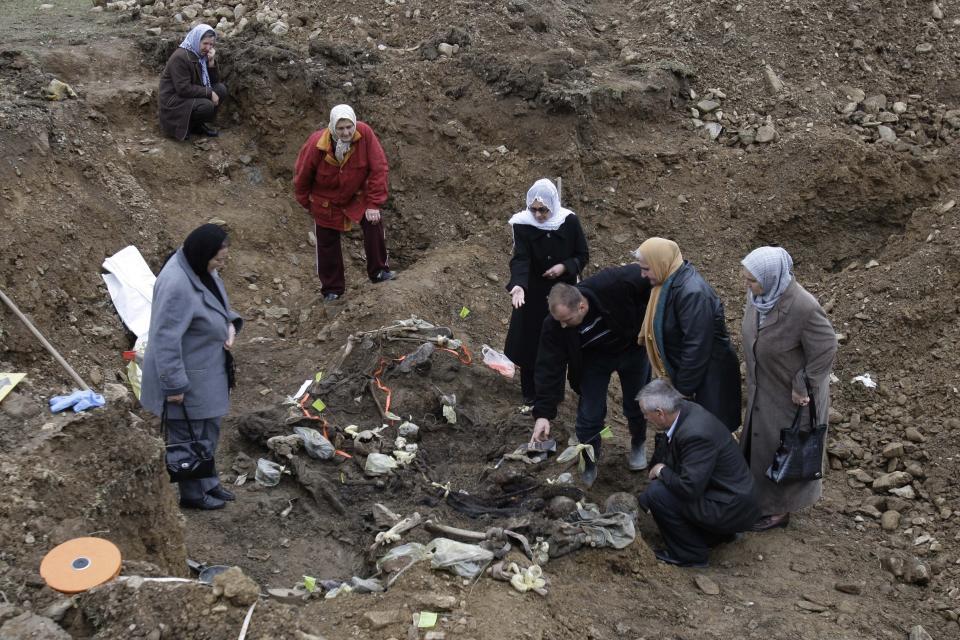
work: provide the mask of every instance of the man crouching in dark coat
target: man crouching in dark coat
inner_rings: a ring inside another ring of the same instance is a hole
[[[686,400],[664,379],[657,379],[646,386],[636,397],[646,421],[659,431],[666,431],[667,442],[666,461],[655,464],[649,471],[651,483],[638,498],[641,508],[651,513],[666,543],[666,549],[654,552],[660,561],[684,567],[706,567],[711,547],[734,540],[736,533],[748,530],[759,516],[752,475],[738,446],[723,423],[701,406]]]

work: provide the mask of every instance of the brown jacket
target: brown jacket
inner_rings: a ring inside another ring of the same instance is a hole
[[[209,100],[213,89],[203,86],[201,69],[198,57],[190,51],[181,47],[170,56],[160,78],[158,102],[160,126],[166,135],[182,140],[186,138],[188,134],[190,116],[197,100]],[[212,86],[219,81],[218,67],[207,67]]]
[[[746,364],[747,406],[741,438],[741,445],[753,473],[761,512],[765,515],[795,511],[815,503],[822,494],[822,480],[817,480],[776,485],[764,476],[778,447],[780,430],[792,424],[797,407],[792,401],[791,389],[806,395],[804,377],[810,380],[820,424],[827,424],[829,411],[829,378],[837,347],[836,334],[823,309],[814,297],[793,279],[758,331],[756,307],[747,301],[742,326],[742,342]]]

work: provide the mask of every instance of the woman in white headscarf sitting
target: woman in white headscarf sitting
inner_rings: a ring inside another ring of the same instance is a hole
[[[509,219],[513,234],[513,253],[510,263],[510,278],[506,288],[511,297],[513,309],[504,352],[521,369],[521,389],[523,406],[532,406],[535,400],[534,369],[542,324],[548,313],[547,296],[554,284],[561,282],[575,285],[589,258],[588,245],[579,220],[573,212],[561,206],[558,190],[549,179],[540,179],[527,191],[525,208]]]
[[[747,296],[742,327],[742,343],[746,365],[747,405],[740,443],[754,477],[759,505],[763,516],[754,526],[755,532],[788,526],[790,513],[815,503],[822,494],[822,479],[776,484],[767,478],[764,472],[769,468],[779,444],[780,430],[792,426],[798,407],[803,408],[802,424],[807,425],[810,400],[814,401],[817,424],[827,424],[829,411],[829,378],[837,347],[835,331],[819,302],[793,278],[793,260],[784,248],[767,246],[755,249],[741,261]]]
[[[220,80],[219,69],[216,62],[215,44],[217,35],[214,29],[205,24],[199,24],[190,30],[175,52],[169,58],[160,79],[158,100],[160,125],[165,134],[179,140],[184,140],[190,132],[213,137],[219,133],[212,125],[217,109],[227,99],[227,88]]]

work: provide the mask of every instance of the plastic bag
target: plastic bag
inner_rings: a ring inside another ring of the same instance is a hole
[[[294,428],[294,432],[302,438],[306,451],[311,457],[316,459],[327,460],[333,458],[335,454],[335,448],[330,441],[325,438],[321,433],[314,429],[307,427],[298,426]]]
[[[470,579],[474,578],[480,574],[494,557],[494,553],[477,545],[465,543],[444,538],[436,538],[429,543],[426,548],[432,553],[431,567],[435,569],[445,569],[451,571],[459,576]]]
[[[255,474],[255,480],[263,486],[268,487],[276,486],[280,481],[284,467],[275,462],[266,459],[260,458],[257,463],[257,468]]]
[[[399,435],[410,440],[416,440],[419,435],[419,426],[409,421],[405,421],[399,425],[398,430]]]
[[[483,343],[481,350],[484,364],[506,377],[511,379],[514,377],[516,366],[505,354]]]
[[[350,585],[355,593],[377,593],[385,591],[385,589],[381,581],[375,578],[363,579],[357,576],[353,576],[350,581]]]
[[[364,468],[366,474],[372,476],[386,475],[398,467],[398,462],[391,456],[379,453],[372,453],[367,456]]]
[[[423,544],[412,542],[392,548],[379,559],[376,564],[378,571],[394,572],[402,569],[414,563],[430,558],[431,554]]]
[[[136,340],[133,351],[133,356],[128,363],[126,369],[128,382],[137,400],[141,398],[141,389],[142,371],[141,367],[144,357],[147,340],[146,334]]]

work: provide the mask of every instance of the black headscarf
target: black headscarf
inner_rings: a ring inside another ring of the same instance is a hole
[[[208,223],[197,228],[188,235],[183,244],[183,252],[190,266],[204,284],[226,308],[225,302],[216,283],[208,270],[208,264],[225,245],[227,238],[227,232],[217,224]]]

